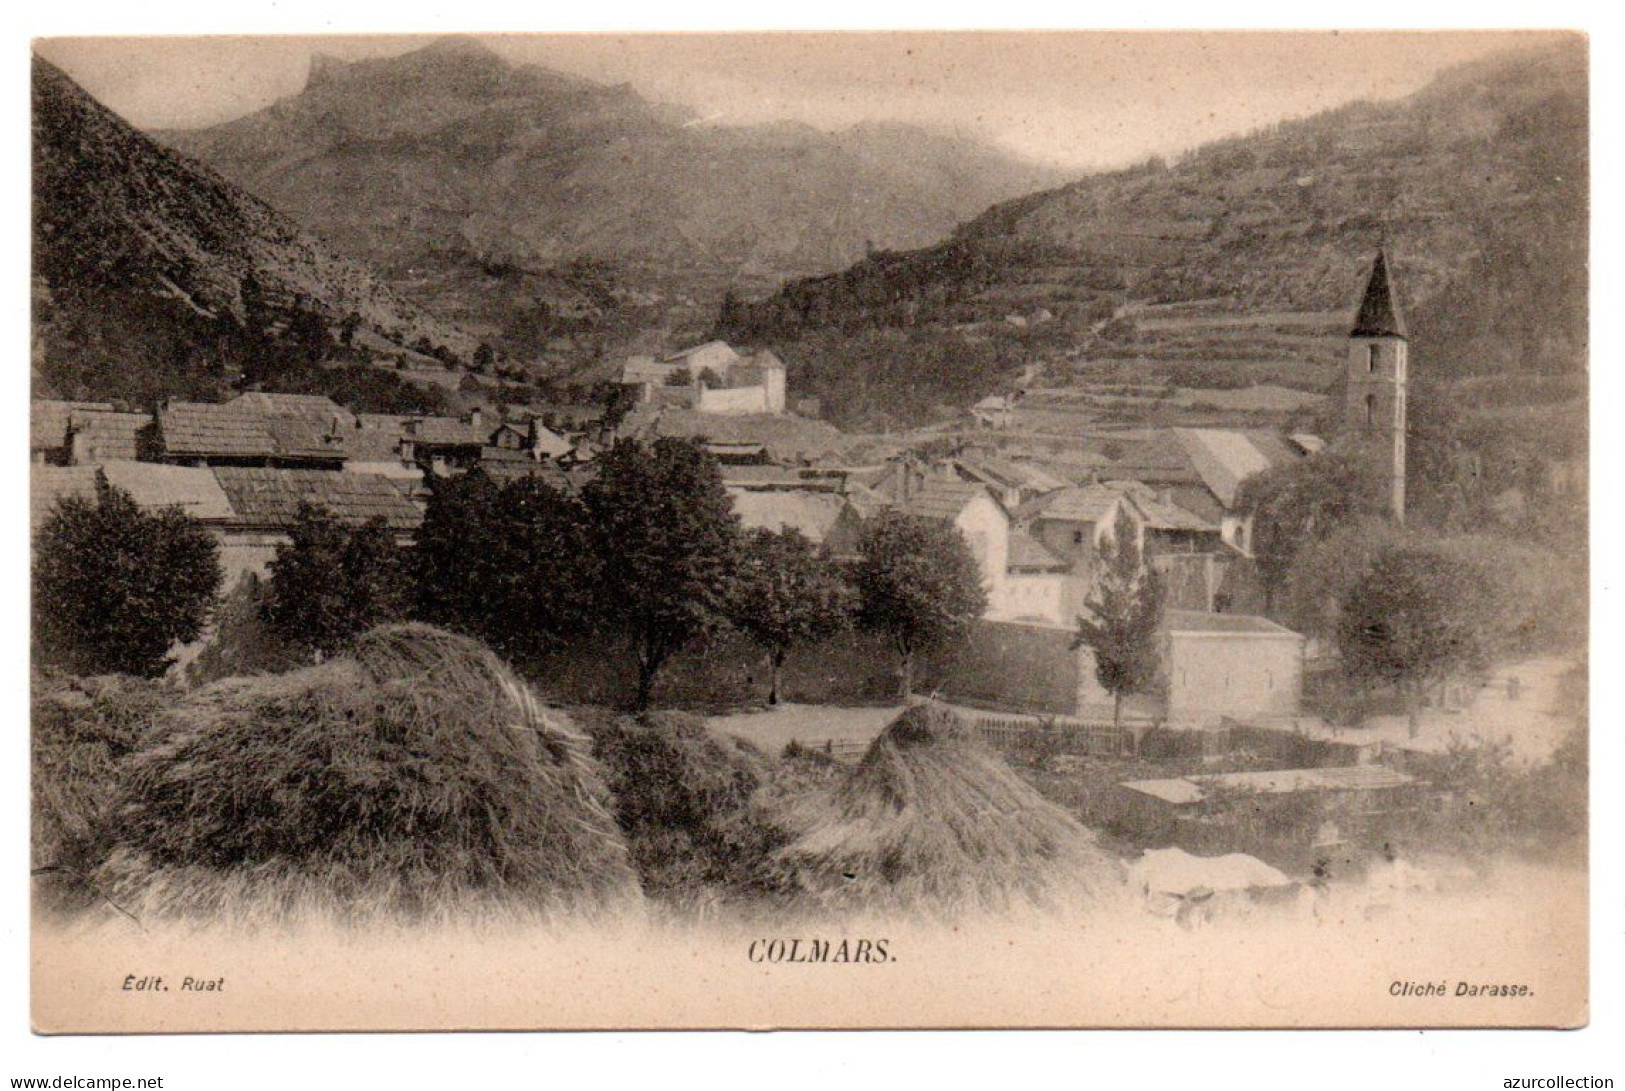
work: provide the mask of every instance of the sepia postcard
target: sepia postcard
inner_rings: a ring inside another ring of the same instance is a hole
[[[40,1034],[248,1031],[746,1028],[1582,1027],[1589,1019],[1589,41],[1579,32],[965,32],[45,38],[32,43],[31,467],[31,1019]]]

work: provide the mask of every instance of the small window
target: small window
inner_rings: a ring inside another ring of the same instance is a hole
[[[1072,539],[1074,545],[1082,545],[1085,541],[1085,533],[1082,529],[1073,531]]]
[[[1375,405],[1376,399],[1374,394],[1367,394],[1365,397],[1365,423],[1367,427],[1373,426],[1375,418]]]
[[[1367,365],[1368,373],[1373,374],[1377,371],[1380,358],[1380,347],[1376,344],[1371,344],[1367,346]]]

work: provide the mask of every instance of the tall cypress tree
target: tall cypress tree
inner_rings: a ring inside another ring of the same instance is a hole
[[[1138,530],[1127,510],[1120,506],[1110,535],[1099,550],[1100,566],[1096,584],[1084,604],[1089,616],[1080,616],[1072,648],[1087,646],[1094,652],[1096,676],[1101,686],[1114,696],[1114,727],[1120,727],[1123,697],[1148,692],[1157,684],[1160,662],[1158,633],[1163,616],[1164,592],[1160,579],[1145,563]]]

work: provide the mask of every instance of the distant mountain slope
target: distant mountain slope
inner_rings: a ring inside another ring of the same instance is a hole
[[[303,92],[242,119],[200,131],[163,132],[159,138],[201,159],[348,252],[356,253],[516,355],[531,356],[551,335],[604,325],[636,326],[690,306],[709,311],[730,285],[769,290],[784,279],[840,269],[874,247],[926,246],[992,202],[1055,183],[1055,173],[1005,156],[985,145],[902,126],[861,127],[831,136],[800,124],[720,127],[642,99],[628,86],[608,86],[530,66],[513,66],[478,43],[453,38],[403,56],[348,63],[317,57]]]
[[[264,204],[204,168],[142,135],[97,102],[53,65],[35,57],[33,71],[33,226],[36,315],[36,390],[67,396],[112,396],[139,400],[166,393],[206,393],[261,343],[336,327],[354,314],[352,337],[382,351],[426,344],[466,358],[476,349],[474,338],[409,302],[362,266],[340,257]]]
[[[795,282],[761,302],[731,308],[719,326],[725,336],[776,343],[792,366],[791,384],[859,417],[884,417],[889,406],[905,404],[918,416],[940,402],[961,404],[994,390],[1022,367],[1041,362],[1057,382],[1092,361],[1139,362],[1142,372],[1177,363],[1329,360],[1375,249],[1388,246],[1412,322],[1413,366],[1437,375],[1506,371],[1565,371],[1586,366],[1588,94],[1585,44],[1577,37],[1552,48],[1496,56],[1447,72],[1426,89],[1396,104],[1357,104],[1200,149],[1171,166],[1162,163],[1101,175],[993,207],[937,246],[911,252],[875,254],[840,274]],[[888,382],[879,383],[870,356],[887,356]],[[857,360],[861,376],[847,376],[841,358]]]

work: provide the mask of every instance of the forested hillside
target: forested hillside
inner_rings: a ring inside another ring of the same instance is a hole
[[[1301,362],[1303,384],[1325,383],[1330,361],[1375,250],[1388,247],[1409,312],[1415,366],[1435,378],[1492,373],[1577,373],[1587,366],[1588,105],[1585,45],[1578,37],[1537,51],[1498,55],[1445,73],[1421,92],[1391,105],[1360,103],[1195,150],[1174,163],[1150,162],[993,207],[939,245],[916,251],[876,253],[839,274],[796,282],[757,302],[730,300],[719,319],[720,334],[774,345],[790,363],[793,389],[818,396],[850,421],[920,420],[942,405],[962,405],[1036,372],[1057,383],[1101,365],[1155,375],[1192,367],[1221,377],[1226,365]]]
[[[34,383],[37,394],[146,402],[164,395],[211,396],[237,380],[262,378],[323,356],[335,340],[358,352],[467,360],[477,345],[467,333],[410,303],[363,266],[339,256],[266,205],[176,152],[158,146],[98,103],[53,65],[35,58],[33,76]],[[391,377],[380,371],[369,383],[390,385]]]

